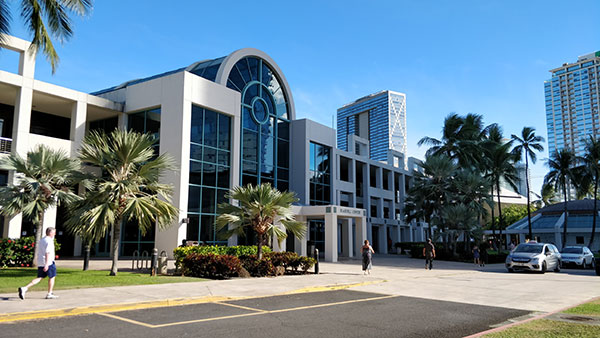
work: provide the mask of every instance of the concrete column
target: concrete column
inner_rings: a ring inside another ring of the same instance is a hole
[[[353,226],[352,228],[353,223],[351,218],[347,218],[346,220],[345,218],[345,227],[346,235],[345,240],[347,244],[346,246],[347,248],[347,256],[350,257],[354,257],[355,255],[354,251],[353,234]]]
[[[128,125],[128,114],[124,113],[119,113],[118,116],[117,128],[124,130],[126,130]]]
[[[72,104],[71,116],[70,137],[71,141],[73,141],[71,147],[71,155],[74,156],[78,153],[79,148],[85,136],[86,130],[87,106],[85,102],[81,101],[77,101]]]
[[[524,233],[520,233],[522,234],[519,234],[519,243],[525,243],[526,239],[526,235]]]
[[[172,184],[173,188],[172,204],[179,209],[179,214],[168,229],[161,231],[157,229],[155,237],[155,246],[160,253],[164,249],[172,258],[172,249],[178,246],[186,237],[187,223],[183,223],[182,219],[187,218],[189,171],[191,117],[192,103],[184,97],[185,77],[185,71],[178,76],[168,77],[163,80],[162,93],[160,141],[160,154],[169,154],[178,170],[165,172],[160,183]],[[182,131],[179,133],[172,132],[178,130]]]
[[[300,222],[304,222],[305,225],[307,229],[306,235],[304,238],[300,239],[297,237],[294,238],[294,244],[295,252],[302,256],[307,256],[307,242],[309,238],[309,234],[308,223],[305,217],[297,216],[296,215],[296,220]]]
[[[325,220],[325,261],[332,262],[337,262],[338,258],[338,253],[337,246],[338,236],[337,231],[338,233],[337,215],[333,213],[327,213],[324,218]]]
[[[45,236],[45,232],[48,227],[56,227],[57,207],[53,206],[48,208],[44,214],[43,226],[42,233],[42,237]]]
[[[358,217],[360,218],[355,218],[356,230],[356,237],[355,248],[357,251],[357,257],[359,252],[359,250],[362,246],[364,242],[367,238],[367,226],[366,217]]]

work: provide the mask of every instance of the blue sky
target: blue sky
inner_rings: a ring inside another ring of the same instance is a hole
[[[534,126],[538,134],[546,137],[543,82],[551,76],[548,70],[575,60],[579,56],[600,49],[600,1],[582,1],[372,1],[153,1],[95,0],[95,8],[89,17],[75,19],[75,37],[58,49],[61,60],[57,73],[52,75],[48,63],[39,56],[35,78],[90,93],[128,80],[147,76],[189,65],[195,61],[223,56],[239,48],[252,47],[265,51],[278,63],[292,88],[298,117],[307,117],[330,126],[337,108],[359,97],[384,89],[407,93],[408,156],[422,157],[425,149],[416,145],[422,136],[439,137],[444,117],[453,111],[463,115],[470,112],[483,115],[486,124],[496,122],[502,125],[506,136],[520,132],[523,126]],[[533,171],[533,188],[538,191],[546,169],[543,163],[548,154],[544,151]],[[12,27],[13,35],[28,39],[15,11]],[[14,63],[3,50],[0,54],[0,70]],[[9,1],[15,9],[18,1]]]

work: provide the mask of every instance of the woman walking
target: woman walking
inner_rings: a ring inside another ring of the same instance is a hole
[[[476,265],[483,266],[481,265],[480,254],[480,250],[477,245],[475,245],[472,250],[474,260],[474,264]]]
[[[362,269],[365,275],[370,273],[370,271],[372,267],[372,255],[374,251],[370,245],[368,240],[364,240],[364,244],[361,248],[362,260]]]

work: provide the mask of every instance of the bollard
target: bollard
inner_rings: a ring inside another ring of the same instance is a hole
[[[158,255],[158,249],[156,248],[154,248],[152,252],[151,265],[151,276],[156,276],[157,271]]]
[[[160,254],[158,258],[158,274],[165,275],[167,275],[168,269],[168,261],[167,263],[168,257],[167,252],[163,250]]]
[[[319,250],[316,248],[315,247],[314,253],[314,257],[316,261],[314,269],[314,273],[317,274],[319,274]]]

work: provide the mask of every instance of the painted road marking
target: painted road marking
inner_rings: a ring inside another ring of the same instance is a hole
[[[227,303],[221,302],[217,302],[213,303],[216,304],[228,306],[242,309],[251,311],[260,312],[266,312],[266,310],[256,309],[257,308],[248,307],[240,305]]]
[[[0,314],[0,324],[5,323],[30,320],[83,315],[127,311],[154,308],[187,305],[249,299],[260,298],[293,294],[313,292],[320,292],[347,289],[349,288],[387,282],[387,280],[377,280],[351,284],[341,284],[303,288],[279,294],[254,297],[232,297],[212,296],[193,298],[182,298],[134,303],[115,304],[69,308],[46,310],[24,312]]]
[[[324,304],[312,305],[276,310],[265,310],[243,307],[244,309],[255,311],[250,313],[217,317],[192,320],[155,325],[153,324],[144,323],[111,314],[110,315],[105,313],[101,314],[111,318],[138,325],[150,328],[159,328],[182,325],[229,319],[254,316],[261,315],[287,312],[319,308],[356,303],[401,297],[398,295],[385,295],[381,296],[361,299],[342,301]],[[232,305],[234,304],[227,304],[219,302],[213,302],[215,304]]]

